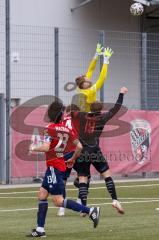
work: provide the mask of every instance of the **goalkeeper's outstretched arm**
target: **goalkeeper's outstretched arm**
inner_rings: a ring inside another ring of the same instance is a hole
[[[108,48],[105,48],[103,55],[104,59],[104,60],[101,72],[100,71],[100,75],[97,81],[94,86],[95,86],[96,90],[100,90],[103,85],[105,80],[107,76],[108,68],[109,60],[113,53],[112,49]]]
[[[101,44],[98,43],[96,47],[96,52],[92,60],[91,61],[87,71],[86,76],[88,80],[91,80],[92,75],[95,69],[99,56],[102,55],[103,46],[102,48]]]

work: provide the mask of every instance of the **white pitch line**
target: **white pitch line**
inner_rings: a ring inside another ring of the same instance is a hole
[[[27,208],[25,209],[4,209],[0,210],[0,212],[14,212],[23,211],[27,211],[38,210],[38,208]],[[53,209],[58,207],[49,207],[49,209]]]
[[[0,193],[0,195],[6,195],[19,194],[23,194],[34,193],[38,193],[38,191],[27,191],[23,192],[6,192]]]
[[[159,186],[159,184],[147,184],[145,185],[130,185],[116,186],[116,188],[129,188],[144,187],[148,187]],[[105,186],[101,187],[89,188],[89,190],[94,190],[103,189],[107,188]],[[66,190],[72,191],[76,191],[78,189],[67,189],[66,187]]]
[[[28,184],[18,184],[4,185],[0,185],[0,190],[3,189],[1,190],[8,189],[13,189],[30,188],[36,188],[40,187],[41,184],[39,183],[32,183]],[[148,183],[146,182],[158,182],[159,180],[159,178],[144,178],[140,179],[142,178],[129,179],[125,178],[127,179],[116,179],[115,182],[118,183],[135,183],[139,182],[138,183],[144,182]],[[92,180],[91,184],[94,185],[101,184],[104,182],[101,180]],[[67,185],[71,186],[74,185],[70,182],[68,182]]]
[[[25,211],[29,211],[36,210],[39,208],[28,208],[24,209],[0,209],[0,212],[12,212]],[[148,203],[155,202],[159,202],[159,198],[158,200],[153,200],[149,201],[151,200],[145,201],[136,201],[122,202],[122,204],[127,204],[142,203]],[[113,203],[98,203],[94,204],[89,204],[89,206],[99,206],[110,205]],[[56,207],[49,207],[49,209],[54,209],[58,207]]]
[[[131,188],[144,187],[148,187],[159,186],[159,184],[147,184],[145,185],[141,184],[143,185],[130,185],[116,186],[116,188]],[[38,193],[38,191],[27,191],[23,192],[6,192],[0,193],[0,195],[6,195],[19,194],[23,194],[34,193]],[[104,186],[102,187],[88,188],[91,190],[105,189],[106,187]],[[75,191],[79,190],[75,188],[74,189],[70,188],[72,189],[67,188],[69,189],[66,188],[67,191]]]
[[[131,201],[127,202],[120,202],[123,204],[128,204],[141,203],[148,203],[155,202],[159,202],[159,198],[158,200],[151,200],[145,201],[147,200],[143,201],[133,201],[129,202]],[[106,205],[110,205],[113,203],[97,203],[95,204],[89,204],[89,205],[94,206],[101,205],[99,206]]]
[[[148,187],[159,186],[159,184],[148,184],[144,185],[126,185],[120,186],[116,186],[116,188],[126,188],[129,187],[127,188],[141,187]]]
[[[0,199],[9,199],[7,200],[14,199],[39,199],[36,197],[22,197],[18,196],[14,197],[15,196],[8,196],[10,197],[6,196],[2,196],[2,198],[0,195]]]
[[[146,198],[135,197],[137,198],[133,197],[129,197],[127,198],[120,198],[120,200],[159,200],[159,198],[151,197],[152,198],[148,198],[144,197]],[[9,199],[7,200],[16,199],[37,199],[37,197],[27,197],[15,196],[11,197],[13,196],[10,197],[6,196],[2,196],[2,198],[0,195],[0,199]],[[106,197],[100,198],[90,198],[92,197],[86,199],[91,200],[109,200],[111,199]],[[77,199],[77,197],[69,197],[67,198]]]
[[[159,200],[159,198],[155,198],[151,197],[152,198],[145,198],[147,197],[144,198],[140,197],[142,198],[138,197],[140,198],[136,197],[137,198],[133,197],[130,197],[126,198],[120,198],[120,200],[124,199],[123,200],[125,199],[130,200],[137,200],[135,199],[140,200]],[[88,200],[100,200],[107,199],[105,200],[109,199],[108,200],[111,198],[88,198]]]

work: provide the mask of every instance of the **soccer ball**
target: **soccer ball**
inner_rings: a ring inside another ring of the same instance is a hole
[[[143,14],[144,10],[144,8],[142,4],[140,3],[135,3],[131,5],[130,10],[131,14],[134,16],[139,16]]]

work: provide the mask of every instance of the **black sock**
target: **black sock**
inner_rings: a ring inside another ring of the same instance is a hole
[[[63,197],[65,200],[66,196],[66,191],[64,187],[63,192]]]
[[[116,199],[117,201],[117,196],[114,182],[112,178],[110,177],[109,177],[105,178],[105,180],[106,186],[108,191],[111,196],[112,200]]]
[[[43,200],[39,201],[39,204],[37,216],[37,226],[40,227],[44,227],[45,223],[46,216],[48,208],[48,204],[47,200]]]
[[[88,194],[87,184],[85,183],[80,183],[79,186],[79,196],[83,205],[86,206],[87,204],[87,192]]]
[[[74,181],[74,186],[77,188],[79,188],[79,178],[77,177]]]

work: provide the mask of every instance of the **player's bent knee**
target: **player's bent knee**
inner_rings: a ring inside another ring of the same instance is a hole
[[[108,177],[111,177],[111,173],[109,169],[108,170],[104,172],[101,174],[104,179]]]
[[[88,177],[86,176],[79,176],[79,183],[87,183],[88,181]]]
[[[48,197],[48,193],[46,189],[45,191],[45,189],[41,187],[39,192],[38,195],[38,199],[41,200],[46,200]]]

